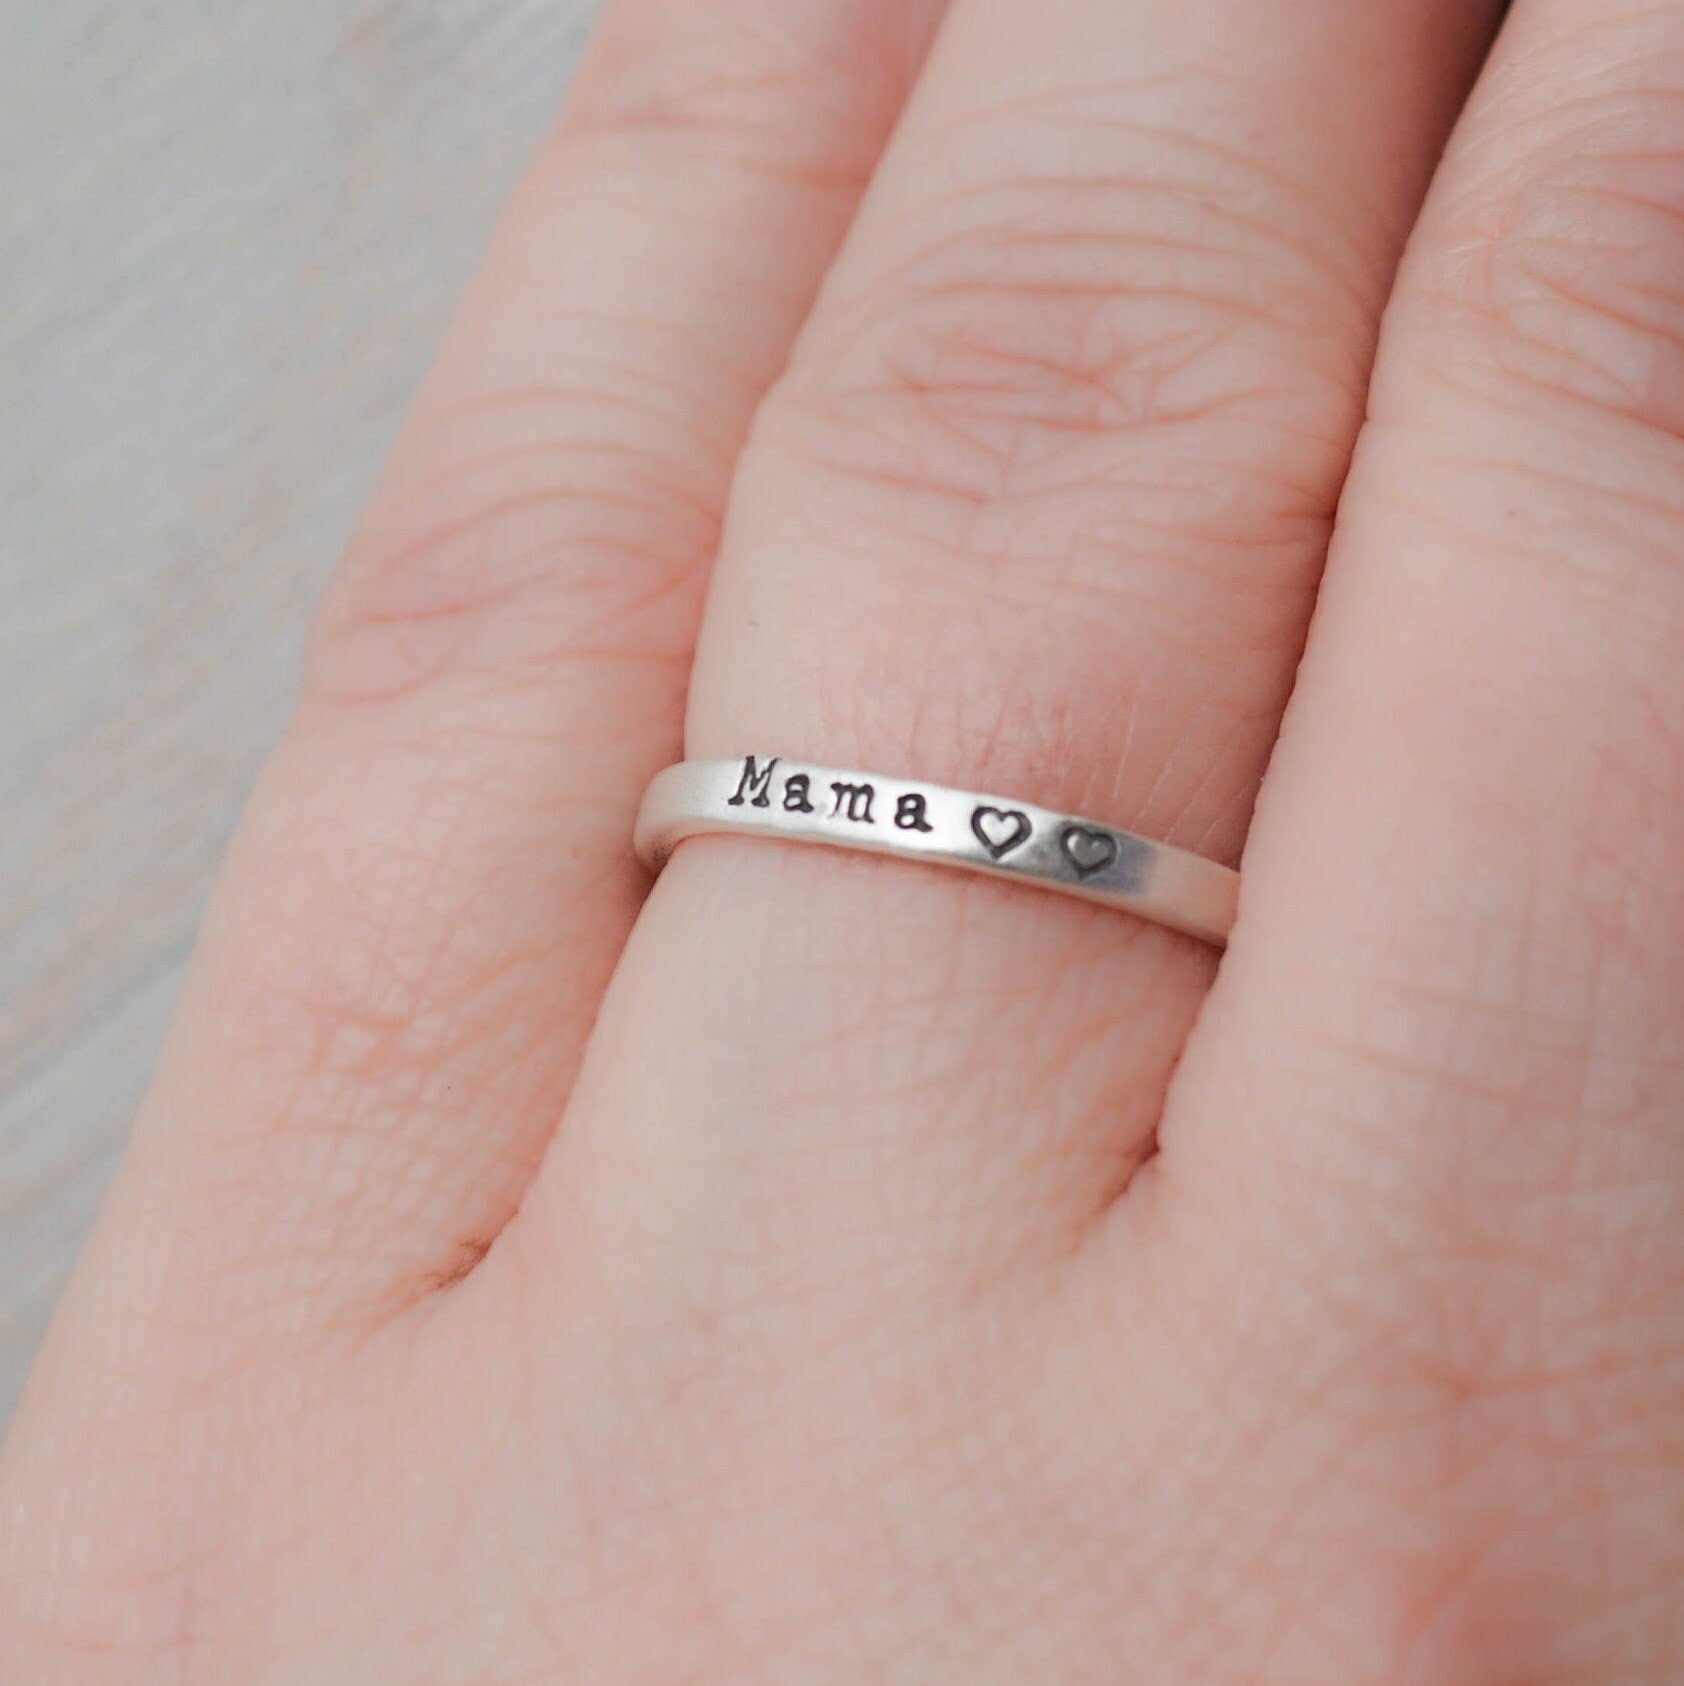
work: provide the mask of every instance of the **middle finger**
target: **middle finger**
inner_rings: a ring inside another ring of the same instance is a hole
[[[1366,386],[1375,328],[1401,242],[1494,12],[1470,0],[959,0],[807,330],[739,468],[692,687],[688,754],[725,757],[761,752],[995,791],[1126,827],[1233,862],[1292,677]],[[1071,1228],[1111,1197],[1150,1142],[1163,1086],[1212,971],[1199,945],[1116,914],[985,881],[751,840],[708,838],[681,847],[642,920],[604,1014],[551,1184],[588,1157],[598,1201],[637,1187],[643,1210],[805,1247],[829,1230],[838,1271],[863,1247],[894,1250],[896,1276],[990,1272],[1027,1250],[1068,1245]]]

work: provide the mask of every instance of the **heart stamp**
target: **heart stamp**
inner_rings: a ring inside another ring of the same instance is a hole
[[[971,829],[993,859],[999,860],[1023,844],[1030,836],[1032,825],[1027,815],[1018,810],[1003,810],[989,806],[980,806],[972,814]]]
[[[1118,854],[1118,841],[1109,833],[1078,825],[1070,825],[1061,834],[1060,841],[1063,851],[1080,878],[1086,879],[1104,870],[1113,864]]]

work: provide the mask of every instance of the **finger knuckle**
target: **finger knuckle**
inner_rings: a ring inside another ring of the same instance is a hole
[[[1485,145],[1470,149],[1431,223],[1431,239],[1408,270],[1400,296],[1433,324],[1431,366],[1515,394],[1524,403],[1555,399],[1612,412],[1672,435],[1684,433],[1684,159],[1684,35],[1672,21],[1663,40],[1627,19],[1565,36],[1554,52],[1521,60],[1499,78],[1484,113]]]
[[[898,7],[838,7],[821,0],[757,0],[735,5],[699,4],[694,0],[648,0],[611,18],[600,41],[600,74],[585,81],[561,128],[562,136],[586,133],[615,141],[676,142],[692,157],[707,153],[787,174],[852,182],[866,175],[874,158],[874,138],[889,120],[914,42]]]
[[[340,704],[392,701],[450,674],[499,685],[551,684],[566,662],[684,660],[688,584],[697,558],[708,554],[721,519],[709,445],[696,438],[649,443],[638,434],[669,435],[658,394],[593,393],[578,386],[502,394],[469,409],[434,418],[409,452],[425,464],[403,500],[384,500],[357,535],[313,622],[305,668],[305,701]]]
[[[908,479],[970,507],[1027,498],[1074,482],[1127,479],[1136,495],[1154,477],[1129,473],[1148,456],[1161,468],[1183,459],[1193,437],[1206,463],[1212,451],[1314,501],[1325,495],[1344,421],[1357,411],[1368,328],[1359,286],[1303,231],[1326,221],[1294,185],[1209,144],[1156,139],[1151,149],[1114,121],[1095,125],[1091,161],[1038,174],[1010,161],[989,165],[991,117],[937,137],[943,157],[981,154],[980,174],[918,205],[917,215],[890,232],[887,254],[837,299],[833,327],[810,344],[785,390],[810,446],[829,464],[875,478]],[[1058,106],[1011,116],[1020,127],[1070,123]]]

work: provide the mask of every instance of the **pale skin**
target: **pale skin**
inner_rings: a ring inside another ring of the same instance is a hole
[[[127,1162],[43,1352],[0,1462],[0,1679],[23,1682],[1189,1682],[1204,1686],[1661,1686],[1684,1672],[1684,4],[1517,0],[1484,71],[1496,6],[1452,0],[613,0],[554,137],[513,202],[316,623],[300,705],[237,837]],[[669,760],[758,751],[1014,794],[1240,862],[1243,910],[1227,957],[1118,913],[954,873],[744,838],[686,842],[653,890],[628,849],[640,789]]]

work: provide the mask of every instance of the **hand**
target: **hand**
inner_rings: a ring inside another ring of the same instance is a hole
[[[242,825],[133,1149],[16,1418],[0,1481],[0,1677],[9,1682],[1074,1682],[1624,1686],[1684,1680],[1684,6],[1520,0],[1415,218],[1496,16],[1478,0],[953,0],[933,48],[934,0],[617,0],[551,144],[511,208],[316,627],[302,703]],[[628,842],[644,782],[682,754],[778,753],[1008,792],[1246,864],[1241,921],[1227,957],[1117,913],[962,874],[741,838],[686,842],[651,893]],[[1288,719],[1281,724],[1353,448],[1331,565]]]

